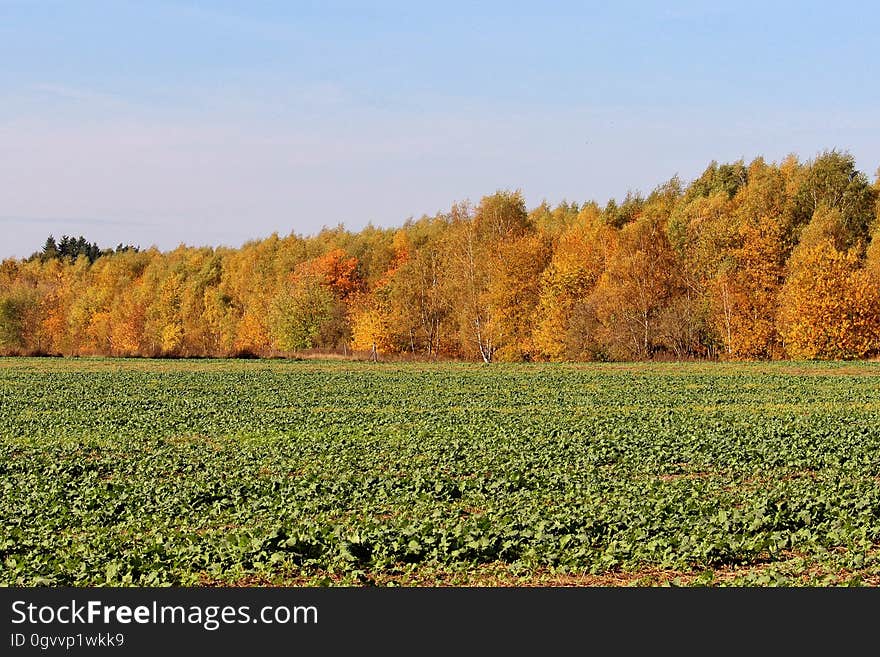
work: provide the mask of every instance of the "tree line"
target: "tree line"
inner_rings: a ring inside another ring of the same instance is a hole
[[[58,241],[50,234],[41,250],[32,254],[28,260],[39,259],[42,263],[51,260],[59,260],[74,261],[83,255],[91,264],[100,257],[130,250],[138,251],[139,247],[119,244],[115,249],[102,249],[94,242],[90,243],[82,236],[75,238],[65,235]]]
[[[311,236],[274,234],[236,248],[180,247],[171,251],[125,247],[104,251],[82,239],[48,243],[31,258],[0,263],[0,353],[9,354],[148,356],[274,356],[316,349],[328,352],[497,361],[556,361],[712,358],[739,359],[862,358],[880,355],[880,173],[872,184],[847,152],[828,151],[804,163],[792,155],[779,163],[753,162],[713,163],[687,186],[675,176],[646,195],[630,193],[620,202],[543,204],[528,210],[520,192],[504,190],[392,228],[367,227],[354,233],[340,225]]]

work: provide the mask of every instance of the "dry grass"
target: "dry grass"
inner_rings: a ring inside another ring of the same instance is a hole
[[[486,366],[480,363],[431,358],[409,354],[381,357],[378,363],[370,362],[369,353],[361,352],[346,355],[333,352],[313,350],[290,354],[273,354],[263,358],[241,358],[229,357],[207,358],[114,358],[94,356],[70,357],[0,357],[0,370],[41,371],[186,371],[225,371],[247,369],[270,369],[288,367],[375,367],[381,369],[414,368],[418,369],[451,366],[483,370]],[[830,361],[799,362],[785,361],[736,362],[732,361],[661,361],[596,363],[590,362],[549,364],[545,363],[494,364],[490,367],[512,367],[525,370],[556,368],[599,374],[603,373],[645,375],[715,375],[720,376],[743,375],[832,376],[880,376],[880,360],[871,360],[838,362]]]

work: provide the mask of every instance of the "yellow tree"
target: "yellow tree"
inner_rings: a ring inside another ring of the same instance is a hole
[[[77,261],[77,266],[84,268],[78,293],[71,304],[68,316],[68,327],[71,343],[79,354],[118,355],[128,355],[131,342],[130,336],[119,329],[129,318],[126,313],[131,309],[125,299],[153,258],[161,262],[161,255],[155,248],[145,252],[125,252],[99,258],[90,268],[82,255]]]
[[[658,343],[658,322],[662,311],[676,291],[678,284],[675,269],[675,255],[669,243],[662,219],[648,212],[638,219],[625,225],[620,231],[616,248],[592,295],[598,318],[602,325],[602,340],[613,358],[645,358],[651,356]]]
[[[880,297],[868,271],[859,265],[858,246],[844,250],[850,236],[850,228],[839,211],[820,206],[803,232],[800,242],[793,252],[788,264],[788,275],[781,294],[778,321],[788,355],[797,358],[860,358],[876,351],[880,345]]]
[[[530,222],[538,232],[554,240],[558,239],[567,229],[577,224],[580,216],[585,212],[597,215],[601,213],[596,203],[585,203],[582,209],[577,203],[563,201],[553,208],[545,201],[528,213]]]
[[[441,351],[448,351],[447,329],[453,299],[444,293],[444,279],[448,272],[444,258],[443,244],[449,225],[443,215],[433,218],[425,217],[415,222],[407,222],[404,227],[395,237],[396,263],[388,277],[390,313],[394,315],[397,328],[395,340],[403,349],[433,357]]]
[[[551,251],[549,242],[541,235],[527,234],[515,239],[502,242],[497,251],[496,268],[486,291],[486,304],[496,308],[499,332],[503,339],[499,344],[497,359],[507,361],[533,360],[536,355],[536,349],[532,337],[540,295],[540,283],[542,274],[549,262]]]
[[[200,321],[204,335],[205,355],[228,355],[233,353],[235,341],[238,331],[239,316],[232,299],[218,287],[212,287],[205,288],[203,296],[203,311]]]
[[[879,219],[874,229],[872,238],[866,252],[865,268],[871,280],[880,288],[880,221]]]
[[[602,220],[594,206],[588,206],[588,210],[580,212],[576,223],[562,233],[558,240],[550,263],[540,278],[540,293],[535,316],[534,342],[539,357],[554,360],[589,358],[596,351],[594,331],[584,332],[584,303],[594,288],[604,270],[614,246],[614,231]]]
[[[215,336],[205,318],[206,310],[206,299],[218,288],[222,275],[222,256],[209,246],[201,248],[188,248],[179,253],[179,259],[174,268],[180,278],[181,284],[179,292],[178,321],[183,334],[177,348],[182,355],[208,355],[217,352]]]
[[[352,299],[351,308],[352,338],[352,349],[358,351],[368,351],[372,360],[377,361],[380,354],[390,353],[393,349],[393,344],[391,338],[393,318],[389,313],[384,295],[366,294],[358,294]]]
[[[285,257],[285,242],[274,234],[266,239],[245,244],[242,248],[230,253],[224,260],[217,302],[212,310],[216,312],[224,308],[235,324],[235,335],[232,341],[232,353],[266,354],[271,350],[272,337],[269,325],[270,305],[285,277],[290,273],[292,264]]]
[[[710,283],[710,300],[715,329],[720,336],[728,358],[763,358],[772,356],[778,340],[775,319],[778,295],[783,277],[782,258],[784,227],[770,216],[758,220],[745,223],[740,228],[742,246],[733,251],[733,260],[728,267],[723,267]]]
[[[69,354],[73,352],[69,337],[67,319],[73,301],[80,288],[78,279],[82,268],[87,266],[85,259],[78,266],[63,263],[58,259],[52,259],[45,262],[42,275],[48,286],[48,290],[42,299],[42,320],[49,352],[59,354]]]
[[[151,356],[156,352],[145,346],[145,328],[147,317],[147,312],[152,296],[152,289],[145,284],[143,274],[119,290],[112,305],[111,314],[111,332],[110,339],[114,355],[130,356],[137,355]]]
[[[47,291],[41,276],[41,265],[39,261],[20,263],[4,261],[0,278],[0,353],[20,355],[44,353],[48,342],[44,326],[44,307],[41,302]]]
[[[483,198],[473,213],[468,205],[456,205],[451,214],[451,225],[447,235],[445,260],[448,264],[448,276],[444,277],[448,295],[456,300],[454,306],[461,350],[465,355],[478,357],[487,363],[493,362],[499,349],[510,349],[517,339],[518,328],[515,311],[511,308],[518,302],[517,286],[505,285],[513,278],[520,278],[513,270],[523,264],[518,260],[509,267],[505,261],[505,244],[518,241],[533,232],[521,192],[500,191]]]
[[[180,351],[184,339],[183,320],[181,310],[182,297],[186,272],[168,271],[170,257],[166,257],[156,263],[156,269],[150,272],[152,281],[153,299],[150,305],[146,329],[152,352],[167,355],[182,355]]]
[[[784,277],[783,269],[788,250],[790,190],[797,186],[790,179],[798,173],[796,160],[789,158],[782,168],[767,164],[760,158],[750,163],[747,183],[733,198],[729,222],[730,230],[723,241],[717,243],[717,255],[706,254],[715,264],[707,273],[706,283],[711,327],[727,358],[765,358],[774,356],[779,350],[779,337],[776,329],[777,299]]]

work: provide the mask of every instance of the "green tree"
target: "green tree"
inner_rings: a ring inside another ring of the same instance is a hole
[[[842,234],[844,238],[844,247],[848,248],[861,243],[862,249],[867,241],[876,212],[877,192],[870,185],[865,174],[856,169],[854,158],[848,153],[833,150],[823,153],[810,164],[794,199],[793,226],[796,230],[810,222],[816,211],[823,205],[840,213]]]
[[[283,288],[273,300],[270,307],[270,324],[275,347],[282,351],[295,351],[312,348],[320,334],[323,324],[332,318],[333,296],[322,277],[312,272],[305,272],[300,275],[294,276],[288,285]]]

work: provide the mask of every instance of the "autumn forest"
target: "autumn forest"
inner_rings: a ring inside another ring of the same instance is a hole
[[[270,236],[236,248],[180,247],[171,251],[125,247],[104,251],[82,240],[67,240],[63,249],[53,240],[28,259],[6,259],[0,266],[0,353],[129,356],[291,356],[307,352],[378,358],[400,357],[508,361],[552,361],[674,359],[848,359],[880,355],[880,170],[873,184],[846,152],[828,151],[805,163],[794,156],[773,164],[761,160],[711,165],[689,185],[674,177],[645,196],[633,192],[620,202],[543,204],[528,210],[521,192],[499,191],[475,203],[457,202],[446,212],[407,221],[399,228],[327,228],[314,236]]]

